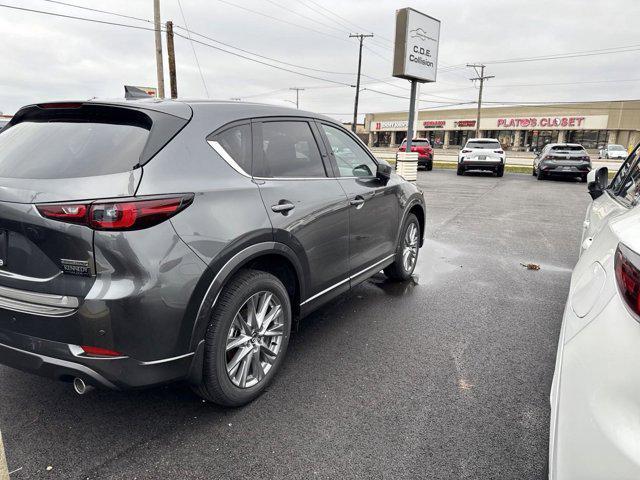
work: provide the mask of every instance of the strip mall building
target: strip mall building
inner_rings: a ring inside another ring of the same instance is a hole
[[[640,143],[640,100],[545,105],[490,107],[481,109],[480,136],[499,139],[505,149],[524,151],[539,149],[548,143],[559,142],[581,143],[586,149],[598,149],[608,143],[616,143],[627,147]],[[475,136],[477,109],[430,110],[419,111],[416,136],[429,139],[436,148],[455,148],[464,145],[467,139]],[[408,112],[368,113],[365,118],[365,128],[370,146],[398,146],[406,136]]]

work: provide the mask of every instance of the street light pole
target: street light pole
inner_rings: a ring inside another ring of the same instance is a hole
[[[357,78],[355,99],[354,106],[354,110],[352,126],[352,132],[356,133],[357,118],[360,86],[361,69],[362,57],[363,39],[373,37],[373,34],[350,34],[348,38],[359,38],[359,50],[358,63]]]
[[[479,91],[477,111],[476,130],[475,134],[476,138],[480,137],[481,106],[482,100],[483,88],[484,80],[495,78],[495,76],[485,76],[484,74],[485,64],[467,64],[467,68],[468,67],[474,68],[478,76],[469,80],[474,81],[478,80],[480,82]],[[477,69],[480,68],[480,71]]]
[[[164,81],[164,72],[162,50],[161,22],[160,11],[160,0],[154,0],[154,18],[155,40],[155,51],[157,71],[158,93],[159,98],[165,98]]]

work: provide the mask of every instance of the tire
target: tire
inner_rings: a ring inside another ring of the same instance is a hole
[[[503,177],[504,171],[504,166],[499,166],[496,171],[497,177]]]
[[[461,176],[464,175],[464,167],[460,166],[458,166],[457,169],[457,175]]]
[[[401,233],[396,251],[394,262],[383,270],[389,279],[396,281],[404,281],[409,279],[412,275],[418,260],[419,247],[419,243],[421,236],[420,225],[417,218],[414,214],[409,214],[406,219],[402,227]],[[404,260],[406,248],[410,248],[412,252],[408,268]],[[411,242],[412,247],[407,244],[407,240]],[[412,229],[413,234],[409,233]]]
[[[205,337],[203,376],[202,383],[193,389],[204,399],[223,406],[234,407],[245,405],[259,396],[268,386],[279,369],[287,350],[291,326],[291,303],[286,289],[280,280],[270,273],[254,270],[240,270],[223,289],[211,314]],[[252,311],[260,310],[261,301],[270,298],[264,319],[280,305],[280,314],[270,324],[280,323],[278,327],[270,327],[267,332],[271,335],[261,337],[250,320],[243,327],[235,316],[243,309],[243,316],[248,319],[251,299],[257,302]],[[237,363],[234,379],[227,373],[228,363],[240,357],[245,354]],[[242,341],[246,336],[244,343],[227,351],[227,345],[232,339],[232,324],[236,340]],[[265,347],[276,354],[275,358],[265,352]],[[243,384],[243,367],[246,373]],[[250,337],[251,330],[256,332]],[[259,366],[254,360],[258,358]]]
[[[544,180],[544,174],[540,171],[538,172],[537,173],[537,179],[540,180]]]
[[[432,171],[433,167],[433,163],[432,161],[428,161],[426,165],[426,170],[428,171]]]
[[[532,176],[535,176],[533,177],[537,176],[537,171],[536,173],[535,165],[533,165],[532,168]]]
[[[587,181],[587,174],[582,174],[581,177],[581,181],[582,183],[586,183]]]

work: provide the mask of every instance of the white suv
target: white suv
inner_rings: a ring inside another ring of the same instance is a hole
[[[463,175],[466,170],[489,170],[495,172],[499,178],[503,176],[506,159],[506,155],[501,145],[497,139],[489,138],[474,138],[468,140],[458,156],[458,160],[457,175]]]

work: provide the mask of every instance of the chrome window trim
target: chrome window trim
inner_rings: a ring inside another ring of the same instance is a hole
[[[334,289],[347,282],[375,268],[386,261],[395,256],[395,253],[388,256],[358,272],[352,275],[333,285],[309,298],[299,305],[302,306],[329,292]]]
[[[252,177],[256,180],[264,181],[271,180],[287,180],[294,181],[299,180],[297,181],[304,180],[335,180],[340,177],[327,177],[329,176],[321,177],[259,177],[255,176],[257,177]]]
[[[251,176],[243,170],[224,148],[222,146],[220,143],[214,140],[207,140],[207,142],[225,161],[229,166],[237,172],[246,177],[251,179]]]

